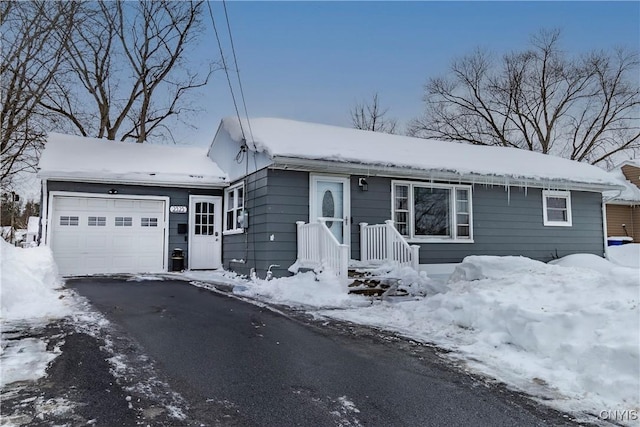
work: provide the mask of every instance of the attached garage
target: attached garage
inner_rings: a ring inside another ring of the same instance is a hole
[[[166,270],[168,198],[164,197],[120,196],[72,195],[50,193],[49,241],[60,273],[64,275],[161,272]]]
[[[206,147],[190,147],[148,143],[140,144],[50,133],[40,158],[38,176],[42,181],[42,230],[43,242],[51,247],[60,274],[67,276],[94,274],[123,274],[156,273],[185,268],[192,269],[214,269],[221,266],[222,214],[222,197],[228,184],[227,176],[208,155]]]

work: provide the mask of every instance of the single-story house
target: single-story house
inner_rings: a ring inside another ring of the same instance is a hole
[[[576,252],[602,255],[605,250],[603,191],[622,189],[620,182],[607,172],[591,165],[517,149],[467,145],[279,119],[259,118],[246,122],[230,117],[222,120],[208,151],[192,148],[122,143],[51,134],[40,161],[43,195],[44,233],[63,274],[164,271],[171,269],[172,252],[178,247],[185,252],[187,269],[225,268],[243,274],[284,276],[300,268],[330,268],[345,278],[348,265],[354,260],[367,264],[389,261],[429,271],[430,265],[460,262],[467,255],[521,255],[545,261]]]
[[[624,161],[610,172],[615,176],[624,187],[624,189],[604,193],[604,200],[606,205],[607,235],[614,241],[622,239],[636,242],[640,242],[640,159]]]
[[[208,154],[228,174],[230,186],[225,189],[223,247],[223,266],[247,274],[253,269],[262,277],[267,274],[284,275],[290,266],[315,268],[324,263],[339,269],[350,259],[368,262],[389,259],[418,268],[427,268],[431,264],[458,263],[467,255],[521,255],[544,261],[576,252],[604,255],[605,247],[602,191],[621,188],[619,182],[604,170],[587,164],[518,149],[468,145],[287,120],[267,118],[253,119],[249,122],[228,118],[222,120]]]
[[[207,155],[207,149],[168,145],[126,143],[50,133],[40,159],[38,176],[42,179],[42,234],[45,241],[51,248],[61,274],[68,275],[115,273],[163,272],[171,269],[173,252],[180,250],[189,268],[215,269],[221,266],[221,224],[223,190],[228,184],[227,176]]]

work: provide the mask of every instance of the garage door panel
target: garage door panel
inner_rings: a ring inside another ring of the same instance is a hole
[[[92,210],[96,208],[106,209],[110,206],[109,205],[110,200],[106,199],[91,198],[86,200],[86,207]]]
[[[54,196],[52,204],[52,223],[51,246],[61,274],[135,273],[164,271],[165,253],[165,201],[159,200]],[[68,217],[77,217],[78,221],[70,221]],[[155,221],[143,220],[141,218],[155,218]],[[96,217],[105,218],[99,222]],[[88,217],[93,217],[91,222]],[[71,223],[78,225],[67,225]]]

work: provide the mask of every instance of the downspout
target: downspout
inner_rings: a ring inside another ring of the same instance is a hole
[[[46,178],[43,177],[41,187],[41,196],[40,219],[40,232],[39,239],[38,243],[39,245],[43,243],[47,244],[47,238],[48,212],[48,193],[47,182]]]
[[[602,212],[603,229],[604,257],[608,259],[608,252],[607,227],[606,204],[607,202],[620,196],[623,190],[618,190],[618,192],[616,195],[606,198],[603,197],[601,206]]]

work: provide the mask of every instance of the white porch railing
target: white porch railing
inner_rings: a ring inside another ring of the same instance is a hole
[[[383,224],[370,225],[366,223],[360,223],[360,238],[361,262],[371,261],[382,262],[386,261],[395,263],[401,266],[408,266],[417,270],[419,263],[419,246],[415,245],[409,245],[405,239],[396,229],[392,220],[388,220]]]
[[[333,271],[344,285],[348,283],[349,246],[344,244],[340,244],[336,238],[326,225],[322,219],[316,223],[305,223],[301,221],[296,222],[297,228],[297,258],[296,265],[300,268],[322,268]]]

